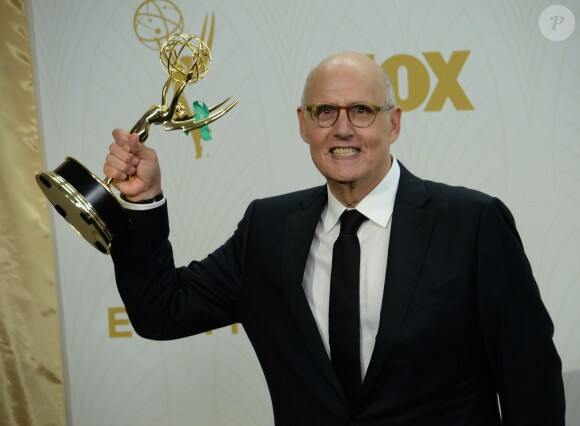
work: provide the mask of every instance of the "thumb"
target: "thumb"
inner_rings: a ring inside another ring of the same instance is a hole
[[[139,135],[136,133],[132,133],[134,134],[129,135],[128,142],[129,151],[140,160],[143,160],[147,162],[153,162],[157,160],[156,154],[154,150],[145,146],[145,144],[139,141]]]
[[[129,151],[133,154],[139,158],[143,158],[145,147],[142,143],[140,143],[138,133],[134,133],[129,135],[128,139],[128,143]]]

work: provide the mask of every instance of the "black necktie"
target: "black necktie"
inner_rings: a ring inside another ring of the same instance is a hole
[[[334,244],[332,262],[329,304],[329,336],[331,361],[345,394],[352,405],[356,402],[362,384],[361,373],[360,346],[360,318],[359,295],[360,246],[356,232],[360,226],[367,218],[356,210],[346,210],[340,217],[341,226],[339,236]]]

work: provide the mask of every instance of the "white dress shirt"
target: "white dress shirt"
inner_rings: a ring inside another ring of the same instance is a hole
[[[375,344],[375,339],[378,329],[384,288],[391,227],[391,220],[401,169],[393,156],[392,167],[383,179],[355,208],[369,219],[362,224],[357,233],[361,248],[360,273],[361,363],[361,378],[365,376]],[[339,217],[346,208],[328,191],[328,202],[321,214],[311,246],[303,278],[303,287],[329,357],[330,353],[328,324],[330,281],[333,247],[340,230]]]

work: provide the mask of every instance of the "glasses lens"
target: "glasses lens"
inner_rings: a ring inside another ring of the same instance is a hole
[[[321,127],[329,127],[333,125],[336,120],[338,114],[338,110],[336,106],[327,104],[315,105],[311,111],[313,118],[317,123]]]
[[[353,125],[360,127],[365,127],[369,126],[373,123],[377,113],[375,109],[372,105],[366,104],[355,104],[348,107],[348,112],[349,118]]]

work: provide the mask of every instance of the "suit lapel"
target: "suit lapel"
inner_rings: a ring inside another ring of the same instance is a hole
[[[321,337],[315,320],[302,287],[303,276],[311,245],[315,230],[322,211],[327,201],[326,187],[324,186],[314,199],[303,202],[303,209],[288,216],[286,222],[282,268],[282,272],[284,279],[283,286],[289,306],[297,326],[316,361],[326,377],[340,390],[340,385],[332,367]]]
[[[378,331],[375,346],[363,384],[361,398],[370,389],[389,355],[394,345],[403,322],[419,276],[435,219],[435,213],[419,208],[429,200],[430,195],[425,186],[423,181],[415,177],[399,163],[401,168],[401,175],[393,212],[387,266],[387,271]]]

